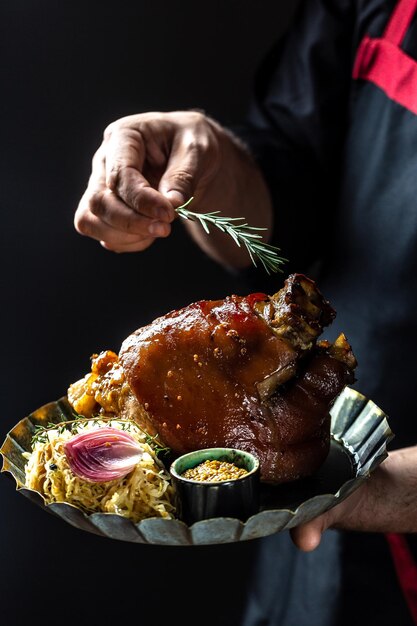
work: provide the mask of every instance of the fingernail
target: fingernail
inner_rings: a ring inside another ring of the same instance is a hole
[[[169,190],[164,194],[167,199],[172,203],[174,207],[177,207],[185,203],[187,197],[184,196],[184,194],[178,191],[174,190]]]
[[[148,230],[150,234],[154,237],[161,237],[166,236],[169,232],[169,227],[166,223],[158,222],[152,222],[149,226]]]

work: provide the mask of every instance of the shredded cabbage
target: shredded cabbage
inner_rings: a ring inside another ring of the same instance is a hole
[[[137,465],[125,477],[106,482],[98,483],[89,482],[74,475],[69,466],[64,450],[64,444],[74,436],[74,431],[58,427],[46,430],[46,441],[36,441],[31,453],[24,453],[28,461],[25,467],[26,487],[40,492],[46,503],[59,502],[67,502],[78,507],[87,513],[99,512],[116,513],[137,522],[145,518],[158,517],[171,519],[175,517],[174,491],[169,474],[151,446],[146,441],[146,434],[133,424],[114,420],[91,420],[77,424],[77,432],[108,426],[126,430],[140,443],[144,453]]]

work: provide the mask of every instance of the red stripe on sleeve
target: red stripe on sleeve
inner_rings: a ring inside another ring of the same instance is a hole
[[[417,114],[417,62],[388,40],[365,36],[360,45],[357,54],[353,70],[353,78],[366,80],[374,84],[383,90],[389,98],[416,114]]]
[[[389,41],[395,45],[400,46],[409,27],[412,19],[417,9],[417,0],[400,0],[397,4],[392,14],[384,33],[383,38]]]
[[[410,550],[404,535],[392,533],[387,533],[385,536],[388,542],[398,579],[413,620],[417,625],[417,567]]]

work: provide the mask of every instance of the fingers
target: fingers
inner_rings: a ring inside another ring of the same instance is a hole
[[[172,229],[168,223],[150,219],[134,212],[128,207],[114,194],[108,190],[91,191],[88,188],[80,203],[75,215],[75,227],[79,233],[100,241],[105,249],[121,252],[141,251],[149,247],[156,237],[167,237]]]
[[[126,253],[141,252],[148,248],[156,240],[153,238],[148,238],[150,239],[145,239],[135,242],[128,244],[125,240],[115,245],[105,241],[99,241],[103,248],[110,251],[120,253]]]
[[[293,542],[301,551],[308,552],[315,550],[319,546],[323,532],[327,529],[328,525],[326,523],[326,514],[318,517],[307,523],[291,529],[290,534]]]
[[[175,217],[174,209],[185,202],[198,191],[202,191],[217,169],[219,152],[218,142],[213,128],[203,114],[196,112],[176,112],[167,114],[146,114],[125,118],[110,126],[106,135],[105,182],[127,205],[137,212],[153,219],[155,207],[165,212],[164,221],[172,221]]]
[[[162,166],[164,157],[156,142],[143,135],[148,133],[139,127],[130,127],[116,126],[109,136],[106,146],[105,169],[105,186],[115,192],[123,202],[135,212],[153,219],[161,219],[170,223],[175,217],[172,205],[158,190],[153,187],[143,173],[146,159],[147,170],[154,170]]]
[[[308,552],[317,548],[321,541],[322,534],[329,528],[339,528],[349,530],[366,530],[365,526],[363,522],[363,514],[369,495],[369,483],[366,483],[356,490],[347,498],[336,506],[311,521],[290,530],[290,534],[294,543],[300,550]]]
[[[110,190],[106,184],[106,146],[104,142],[94,156],[93,161],[92,172],[87,189],[80,201],[74,217],[74,226],[79,233],[97,240],[107,249],[119,252],[126,252],[141,251],[149,247],[156,237],[167,237],[171,231],[166,210],[159,206],[155,206],[146,214],[146,203],[144,212],[132,210],[121,198]],[[144,186],[148,184],[142,176]]]
[[[218,144],[213,130],[202,113],[190,112],[175,112],[171,114],[142,114],[121,119],[110,125],[106,131],[104,141],[94,157],[92,172],[88,187],[78,206],[74,220],[75,228],[80,233],[98,240],[107,249],[117,251],[139,251],[149,246],[156,237],[167,237],[171,231],[171,223],[176,217],[175,208],[182,204],[197,192],[203,196],[204,187],[212,177],[217,168]]]
[[[200,114],[195,114],[194,125],[191,129],[186,127],[176,134],[165,172],[161,178],[158,189],[168,199],[175,208],[186,202],[190,197],[195,196],[197,192],[201,194],[209,181],[213,178],[218,166],[218,143],[211,128]]]
[[[91,199],[89,207],[92,214],[99,218],[103,224],[128,235],[148,236],[167,236],[170,232],[170,225],[163,221],[165,218],[165,212],[159,207],[155,208],[152,213],[153,219],[133,211],[110,190],[106,190],[95,194]]]

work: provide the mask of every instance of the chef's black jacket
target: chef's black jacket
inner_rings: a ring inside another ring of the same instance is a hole
[[[247,125],[237,131],[248,145],[263,170],[273,198],[275,218],[273,241],[289,261],[284,272],[301,271],[318,281],[318,286],[338,312],[327,338],[332,339],[344,331],[358,359],[355,387],[386,411],[395,438],[389,448],[416,444],[417,252],[417,6],[416,0],[303,0],[287,34],[271,52],[259,72]],[[300,554],[290,544],[289,538],[280,534],[260,540],[258,568],[255,573],[244,626],[277,625],[283,626],[404,625],[415,623],[398,581],[385,535],[328,531],[321,547],[312,554]],[[269,279],[252,269],[247,276],[256,291],[276,292],[283,282],[278,275]],[[414,535],[406,537],[408,546],[416,555]]]

